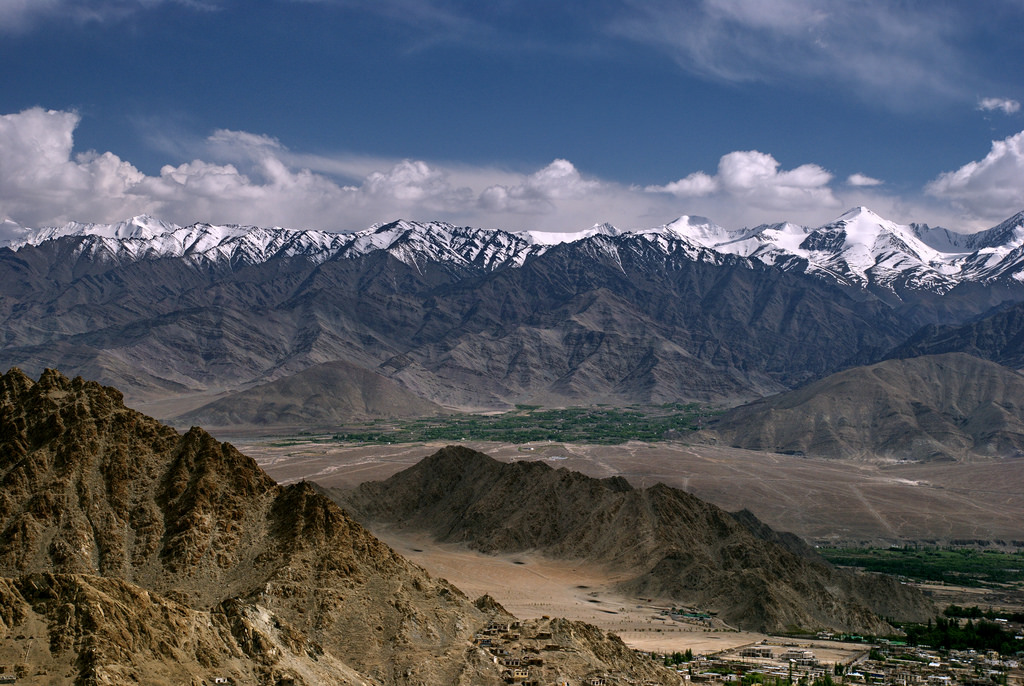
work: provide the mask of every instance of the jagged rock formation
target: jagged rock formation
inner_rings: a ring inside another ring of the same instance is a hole
[[[436,415],[445,412],[441,407],[414,395],[395,382],[379,374],[345,362],[337,361],[316,365],[297,374],[224,397],[173,419],[173,423],[183,426],[192,424],[213,427],[248,425],[262,427],[301,427],[305,429],[320,427],[336,427],[346,422],[373,418],[418,417]]]
[[[447,447],[386,481],[366,483],[336,497],[365,520],[429,532],[440,541],[463,543],[483,552],[538,550],[551,557],[604,563],[633,573],[622,589],[639,595],[661,597],[714,610],[730,623],[753,630],[773,630],[829,628],[882,633],[889,627],[878,616],[923,619],[933,614],[930,603],[917,592],[886,577],[853,574],[835,569],[816,556],[798,555],[770,539],[775,538],[748,513],[739,520],[719,508],[684,492],[660,484],[646,489],[635,489],[620,477],[599,480],[563,469],[554,470],[542,462],[502,463],[464,447]]]
[[[120,579],[82,574],[36,574],[0,579],[0,605],[5,609],[0,628],[6,637],[0,644],[0,655],[23,676],[41,678],[47,683],[104,684],[144,683],[155,684],[207,684],[217,677],[232,678],[235,683],[272,684],[291,678],[296,683],[362,685],[368,680],[280,617],[255,604],[229,600],[208,611],[198,610]]]
[[[897,360],[846,370],[795,390],[736,408],[720,417],[710,429],[719,441],[728,445],[750,449],[838,458],[909,460],[943,460],[1024,455],[1024,376],[1011,369],[960,352]]]
[[[494,613],[481,610],[449,583],[434,579],[381,543],[308,483],[279,487],[249,458],[194,427],[184,435],[124,406],[119,391],[47,370],[36,383],[16,369],[0,379],[0,661],[42,671],[49,683],[104,684],[138,681],[157,684],[201,683],[221,675],[242,683],[351,684],[502,683],[498,669],[470,640]],[[573,628],[564,638],[569,647],[563,669],[573,675],[605,662],[584,650]],[[668,684],[673,676],[617,649],[615,667]]]

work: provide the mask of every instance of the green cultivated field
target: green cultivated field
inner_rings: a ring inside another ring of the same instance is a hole
[[[832,563],[842,566],[858,567],[870,571],[881,572],[923,582],[943,582],[956,585],[977,587],[1024,582],[1024,552],[1005,552],[989,550],[961,549],[928,549],[906,548],[872,549],[833,549],[823,548],[818,551]]]
[[[381,443],[400,443],[430,441],[489,441],[511,443],[546,441],[599,444],[620,444],[631,440],[652,442],[682,438],[688,433],[698,429],[714,412],[707,407],[696,404],[671,403],[659,406],[628,408],[597,407],[556,409],[541,409],[534,406],[519,405],[515,410],[495,415],[458,415],[393,422],[378,422],[346,428],[334,434],[333,439],[342,442]]]

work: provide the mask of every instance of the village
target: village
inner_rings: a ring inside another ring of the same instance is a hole
[[[691,662],[674,665],[685,680],[705,684],[756,683],[781,685],[787,683],[826,686],[833,684],[872,684],[900,686],[991,686],[995,684],[1006,686],[1024,686],[1024,656],[1000,656],[996,651],[952,650],[944,652],[883,639],[875,643],[850,643],[851,637],[835,637],[831,634],[819,634],[814,641],[794,641],[790,639],[765,639],[755,644],[707,655],[695,656]],[[651,658],[672,661],[673,656],[654,654]]]
[[[822,632],[813,637],[795,639],[791,637],[766,637],[754,643],[699,655],[688,650],[684,653],[636,652],[675,671],[681,682],[712,686],[729,684],[779,686],[790,684],[801,686],[829,686],[843,684],[875,684],[886,686],[1024,686],[1024,656],[1002,656],[996,651],[955,650],[941,651],[887,639],[868,642],[863,637],[838,635]],[[605,670],[596,670],[582,677],[566,678],[559,669],[559,655],[564,649],[542,625],[526,634],[519,622],[494,622],[475,636],[474,645],[501,668],[505,683],[527,686],[608,686],[650,684],[629,674]],[[691,613],[664,613],[681,621],[707,623],[709,618]]]

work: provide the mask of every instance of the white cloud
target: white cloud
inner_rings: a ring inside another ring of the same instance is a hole
[[[985,227],[979,219],[967,227],[962,220],[984,218],[990,226],[1024,206],[1024,132],[995,144],[986,159],[940,177],[927,187],[929,194],[955,202],[955,213],[948,204],[885,194],[867,176],[855,175],[837,189],[832,174],[815,163],[784,169],[772,155],[758,151],[736,151],[723,155],[714,174],[696,170],[673,182],[641,188],[586,175],[566,159],[557,159],[529,174],[498,168],[411,160],[295,153],[272,137],[240,131],[217,130],[203,142],[194,144],[192,161],[163,167],[157,175],[148,175],[110,152],[74,152],[74,131],[80,120],[78,113],[33,109],[0,117],[0,238],[14,237],[25,227],[38,227],[71,221],[112,222],[145,212],[179,224],[202,221],[358,231],[376,222],[398,219],[439,220],[490,228],[573,231],[606,221],[625,229],[655,227],[683,214],[707,216],[721,225],[734,228],[784,220],[817,226],[826,223],[847,207],[864,204],[899,222],[924,221],[957,229]]]
[[[860,173],[856,173],[849,176],[846,181],[847,185],[858,187],[869,187],[882,185],[883,181]]]
[[[965,38],[984,20],[970,6],[921,2],[850,2],[846,0],[695,0],[687,3],[674,0],[626,0],[626,9],[608,26],[611,32],[667,51],[683,69],[706,78],[731,82],[775,82],[823,84],[841,88],[873,102],[903,109],[924,106],[937,98],[972,99],[975,86],[986,79],[972,71],[970,56],[964,51]]]
[[[117,217],[129,216],[151,210],[145,199],[132,194],[133,188],[144,179],[144,175],[134,167],[111,153],[83,153],[72,158],[73,132],[80,119],[78,113],[51,111],[34,108],[21,113],[0,116],[0,216],[7,216],[24,225],[35,226],[44,221],[65,221],[81,216],[109,216],[111,208],[116,208]]]
[[[103,222],[114,221],[145,212],[179,223],[202,221],[266,224],[345,230],[360,229],[374,222],[401,217],[421,219],[441,218],[513,227],[562,227],[561,222],[572,222],[587,206],[596,223],[607,208],[621,220],[636,203],[606,208],[611,197],[629,195],[629,190],[583,177],[570,162],[558,159],[530,175],[459,165],[447,168],[418,160],[379,160],[294,154],[275,138],[246,132],[217,130],[194,151],[204,153],[187,163],[163,166],[158,176],[148,176],[111,153],[73,154],[73,133],[80,120],[78,113],[35,109],[0,117],[0,215],[25,226],[40,226],[73,220]],[[354,177],[352,183],[339,183],[330,176],[295,164],[297,160],[311,162],[322,170]]]
[[[829,186],[832,175],[816,164],[805,164],[791,170],[779,171],[780,163],[771,155],[757,151],[736,151],[725,155],[720,159],[717,174],[712,176],[702,172],[695,172],[684,178],[663,186],[647,186],[646,191],[668,193],[681,197],[702,197],[715,195],[733,202],[743,202],[747,207],[767,210],[788,210],[795,213],[811,209],[835,208],[841,205]]]
[[[1020,103],[1014,99],[996,98],[984,98],[979,101],[978,109],[984,111],[993,111],[998,110],[1008,115],[1013,114],[1019,111],[1021,107]]]
[[[971,162],[954,171],[944,173],[928,184],[925,191],[929,194],[950,202],[969,216],[997,221],[1024,209],[1024,131],[1000,141],[993,141],[990,152],[981,160]]]
[[[719,190],[719,184],[717,179],[703,172],[698,171],[674,182],[661,186],[648,186],[646,190],[652,192],[666,192],[679,197],[700,197],[709,195]]]
[[[0,0],[0,32],[19,32],[29,30],[41,22],[68,21],[78,24],[99,23],[122,20],[142,10],[150,9],[167,2],[199,9],[215,9],[217,5],[216,0]]]
[[[487,187],[480,195],[480,205],[483,209],[494,212],[543,213],[556,208],[560,201],[571,201],[592,196],[600,192],[602,185],[600,181],[584,179],[572,163],[563,159],[556,159],[550,164],[527,177],[515,185],[506,185],[498,184]]]

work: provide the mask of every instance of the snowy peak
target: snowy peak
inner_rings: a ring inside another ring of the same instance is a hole
[[[659,227],[623,231],[609,224],[598,224],[579,232],[506,231],[457,226],[443,222],[392,221],[353,234],[201,223],[183,227],[144,215],[114,224],[71,223],[30,232],[12,247],[36,245],[64,237],[80,237],[74,252],[80,258],[117,262],[175,258],[234,267],[263,263],[275,257],[300,257],[317,264],[332,259],[352,259],[380,251],[421,271],[431,262],[461,274],[519,267],[557,245],[581,243],[581,248],[613,257],[623,246],[650,251],[653,260],[673,258],[720,264],[730,255],[849,286],[882,289],[897,294],[905,289],[944,293],[964,281],[988,282],[1009,279],[1024,283],[1024,211],[984,232],[967,235],[919,224],[901,225],[862,207],[855,207],[817,229],[784,222],[729,231],[704,217],[686,215]],[[12,234],[27,231],[12,223]]]
[[[513,235],[521,238],[531,245],[544,246],[550,246],[565,243],[572,243],[595,236],[620,236],[622,232],[612,225],[607,223],[599,223],[588,229],[576,232],[564,232],[530,231],[518,232]]]
[[[32,233],[27,228],[5,216],[0,216],[0,247],[12,246],[16,243],[23,243],[24,237]]]
[[[30,233],[21,241],[12,241],[11,247],[15,248],[25,244],[37,245],[43,241],[66,236],[92,236],[115,239],[135,239],[150,240],[174,231],[180,227],[143,214],[125,221],[109,224],[71,222],[58,227],[48,227]]]
[[[807,272],[834,279],[843,283],[865,287],[879,287],[889,291],[898,291],[903,288],[923,289],[944,292],[955,286],[957,281],[953,276],[957,270],[950,262],[956,256],[946,255],[924,242],[913,226],[899,224],[886,219],[863,207],[857,207],[848,211],[829,224],[810,231],[794,252],[807,260]]]
[[[878,215],[868,208],[863,206],[856,206],[846,211],[837,218],[834,223],[862,220],[881,224],[888,221]]]
[[[912,227],[898,224],[883,218],[866,208],[858,207],[843,214],[834,222],[814,232],[823,235],[830,234],[842,237],[841,250],[853,256],[862,254],[874,261],[880,255],[893,250],[905,252],[922,261],[941,259],[941,253],[925,244],[915,233]]]
[[[386,224],[376,225],[367,230],[346,236],[351,239],[341,252],[342,256],[350,258],[381,250],[407,264],[421,268],[426,261],[445,263],[460,267],[492,270],[507,264],[521,265],[532,244],[523,236],[502,231],[462,227],[442,222],[423,223],[400,220]]]
[[[712,222],[705,217],[684,215],[664,226],[661,230],[671,235],[688,240],[699,245],[710,248],[733,242],[742,232],[730,231]]]

